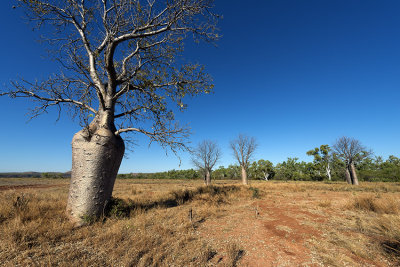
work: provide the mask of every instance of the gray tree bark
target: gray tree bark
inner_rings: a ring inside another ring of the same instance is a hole
[[[346,168],[345,173],[346,180],[348,184],[352,184],[352,180],[350,175],[349,168]]]
[[[241,170],[242,182],[243,185],[248,185],[247,172],[245,167],[241,166]]]
[[[352,182],[353,185],[359,185],[358,179],[355,167],[353,162],[351,162],[349,166],[349,169]]]
[[[205,179],[205,184],[207,185],[211,185],[211,174],[209,170],[206,170]]]
[[[124,143],[121,137],[114,134],[115,132],[113,123],[103,118],[95,118],[88,129],[84,129],[75,134],[72,141],[72,169],[70,187],[67,206],[67,215],[72,222],[77,226],[81,226],[91,220],[97,218],[103,214],[105,208],[111,197],[115,181],[124,153],[125,148]]]

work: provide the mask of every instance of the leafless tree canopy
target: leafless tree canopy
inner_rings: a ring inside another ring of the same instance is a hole
[[[196,40],[202,39],[208,42],[218,39],[216,24],[218,16],[212,13],[213,0],[167,0],[163,1],[147,0],[19,0],[19,7],[25,10],[29,19],[39,28],[45,25],[46,40],[55,48],[53,55],[63,67],[63,73],[53,74],[45,81],[30,82],[23,79],[12,82],[12,90],[0,94],[15,97],[30,97],[38,103],[32,113],[33,117],[47,111],[48,107],[57,107],[68,106],[73,116],[78,116],[84,125],[88,125],[88,121],[102,113],[107,113],[110,120],[115,121],[115,135],[127,132],[141,132],[162,145],[180,149],[184,145],[183,141],[189,130],[175,123],[174,110],[185,110],[184,97],[210,92],[213,87],[209,76],[201,65],[178,62],[174,59],[183,51],[183,41],[189,34]],[[49,27],[54,30],[50,34]]]
[[[192,156],[193,154],[192,160],[193,164],[198,168],[202,170],[206,170],[209,172],[211,172],[217,162],[220,160],[221,156],[221,152],[216,142],[210,140],[206,140],[202,142],[198,144],[198,145],[194,150]]]
[[[355,165],[356,163],[366,157],[370,156],[372,152],[367,150],[358,140],[344,136],[338,139],[333,146],[334,155],[335,154],[340,158],[345,161],[346,165],[345,175],[346,179],[349,184],[357,185],[359,184]]]
[[[335,144],[333,146],[333,150],[336,155],[342,159],[348,164],[359,161],[360,160],[365,157],[369,156],[372,152],[370,151],[359,142],[361,141],[348,137],[344,136],[336,140]]]
[[[234,156],[239,163],[244,169],[248,168],[255,151],[258,145],[255,138],[253,137],[249,137],[242,134],[240,134],[237,139],[231,141],[230,145],[233,151]]]

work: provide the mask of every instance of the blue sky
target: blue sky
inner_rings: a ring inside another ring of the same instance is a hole
[[[344,135],[356,138],[379,155],[386,157],[391,154],[399,156],[400,146],[400,28],[400,1],[337,0],[333,1],[308,0],[300,1],[291,0],[261,1],[217,0],[216,11],[224,17],[220,24],[222,38],[216,47],[203,44],[197,45],[187,42],[185,58],[203,63],[214,79],[215,93],[190,100],[188,110],[176,117],[183,123],[190,123],[192,130],[191,144],[196,145],[200,140],[209,139],[217,141],[224,154],[219,166],[235,163],[228,143],[240,133],[256,137],[260,146],[254,159],[267,159],[276,164],[290,157],[297,157],[301,160],[309,161],[306,151],[322,144],[332,144],[336,138]],[[13,100],[1,96],[0,101],[1,126],[0,137],[0,171],[69,171],[71,164],[71,141],[74,133],[79,130],[79,123],[71,121],[65,113],[57,123],[55,113],[45,114],[29,122],[26,113],[33,105],[27,100]],[[5,86],[19,75],[31,80],[43,78],[57,70],[57,66],[47,58],[43,45],[35,41],[39,33],[22,21],[20,11],[12,9],[13,1],[3,1],[0,5],[1,58],[0,75],[1,86]],[[166,154],[160,147],[154,144],[149,147],[146,138],[137,135],[138,143],[123,161],[120,173],[145,172],[192,168],[188,153],[181,153],[182,165],[172,153]]]

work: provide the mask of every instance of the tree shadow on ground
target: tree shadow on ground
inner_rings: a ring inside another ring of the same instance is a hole
[[[242,190],[237,186],[204,186],[194,189],[175,190],[169,193],[168,197],[148,202],[142,202],[117,198],[112,198],[105,208],[104,217],[112,217],[123,218],[130,217],[133,211],[137,210],[146,211],[156,208],[170,208],[179,206],[192,201],[198,196],[203,195],[205,199],[209,199],[214,200],[220,204],[225,201],[226,197],[230,194]],[[218,196],[218,198],[214,197]]]
[[[383,240],[385,241],[381,241],[380,243],[384,251],[398,263],[400,267],[400,240]]]

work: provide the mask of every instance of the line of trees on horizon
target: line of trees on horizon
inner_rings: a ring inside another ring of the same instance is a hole
[[[287,160],[275,165],[270,161],[262,159],[252,162],[248,171],[248,179],[253,180],[268,180],[299,181],[330,181],[315,162],[309,162],[301,161],[297,158],[288,157]],[[366,159],[355,166],[358,173],[359,181],[378,182],[378,181],[389,182],[400,182],[400,158],[393,155],[391,155],[385,160],[380,156]],[[123,179],[203,179],[203,173],[200,169],[193,169],[179,170],[173,169],[165,172],[145,173],[138,173],[118,174],[118,178]],[[237,164],[231,164],[226,167],[221,165],[213,172],[212,179],[217,180],[222,180],[226,179],[241,180],[240,166]],[[345,164],[342,160],[335,159],[331,167],[331,181],[345,181]]]
[[[348,183],[357,185],[359,181],[369,181],[400,182],[400,158],[391,154],[386,160],[381,156],[375,156],[372,151],[361,145],[359,141],[353,138],[341,137],[336,141],[332,147],[326,144],[317,147],[306,152],[307,155],[313,158],[311,162],[300,161],[295,157],[289,157],[284,161],[274,165],[271,161],[263,159],[249,161],[247,168],[245,165],[246,175],[246,179],[257,180],[311,181],[347,181]],[[235,164],[231,164],[226,167],[220,166],[212,171],[212,168],[205,169],[201,167],[201,161],[197,160],[196,169],[178,170],[171,170],[163,172],[149,173],[143,173],[119,174],[117,178],[154,179],[205,179],[205,184],[210,184],[211,177],[216,180],[231,179],[243,179],[243,168],[239,162]],[[197,146],[207,152],[206,147],[218,150],[215,142],[203,141]],[[219,160],[220,155],[220,151],[213,151],[217,155]],[[253,138],[254,151],[257,146]],[[211,155],[210,153],[204,153],[204,155]],[[216,162],[212,162],[214,167]]]

